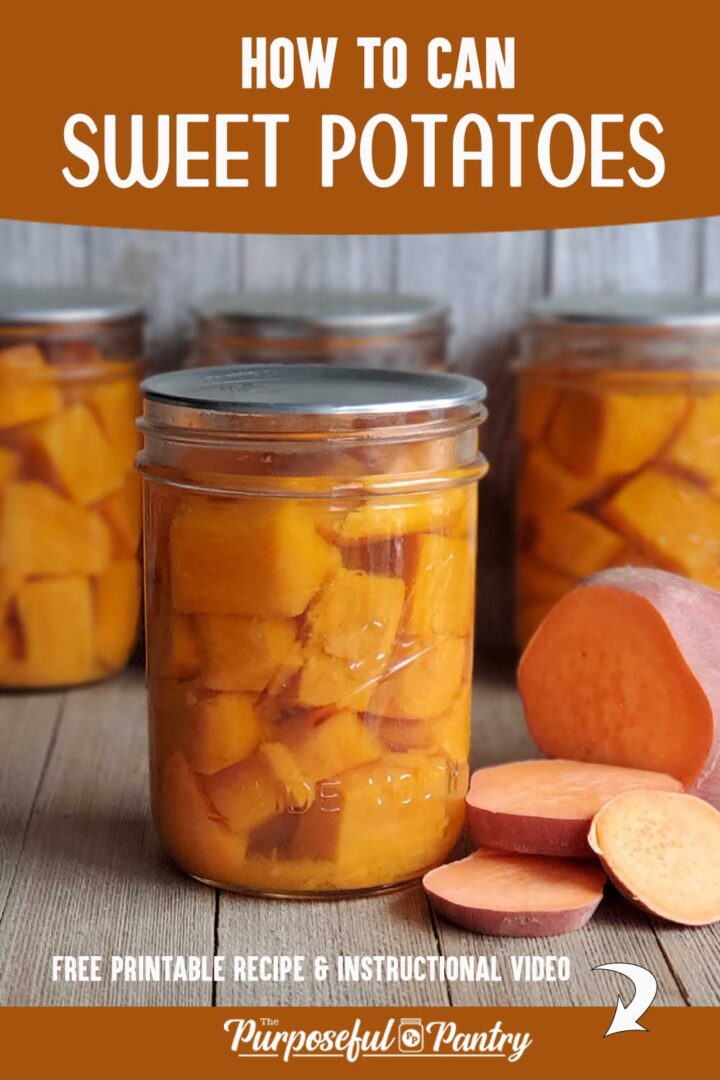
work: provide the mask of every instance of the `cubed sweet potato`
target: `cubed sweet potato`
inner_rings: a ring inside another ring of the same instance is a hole
[[[534,551],[541,561],[575,579],[581,579],[605,568],[618,554],[625,545],[623,537],[601,522],[587,514],[576,511],[560,511],[545,516],[539,521]]]
[[[334,714],[315,725],[299,739],[289,744],[304,777],[312,783],[336,776],[347,771],[377,760],[384,748],[357,714],[346,710]]]
[[[597,496],[607,484],[603,475],[599,477],[578,475],[557,460],[545,446],[541,444],[528,451],[523,463],[518,490],[518,515],[521,520],[534,520],[552,512],[571,509]]]
[[[720,430],[720,393],[716,390],[708,393],[695,393],[692,398],[688,413],[664,454],[665,461],[689,473],[709,486],[716,487],[720,482],[720,440],[717,435]]]
[[[434,864],[444,857],[456,838],[462,819],[453,820],[453,828],[449,830],[450,804],[447,795],[448,764],[444,758],[416,754],[388,755],[384,760],[347,772],[335,782],[321,783],[317,798],[311,809],[300,817],[293,841],[293,857],[331,862],[334,866],[333,879],[336,888],[359,888],[401,881],[417,875],[419,869]]]
[[[125,558],[112,561],[104,572],[96,579],[96,633],[97,657],[109,670],[117,670],[125,664],[133,648],[137,634],[141,607],[141,583],[140,568],[136,558]]]
[[[401,579],[340,568],[326,583],[308,611],[308,633],[305,663],[300,673],[297,693],[298,701],[306,706],[339,705],[354,705],[358,710],[363,706],[353,699],[357,693],[365,702],[377,680],[387,667],[403,609],[405,586]]]
[[[585,387],[564,390],[548,430],[548,445],[555,456],[569,469],[581,475],[609,477],[635,471],[656,455],[669,440],[685,415],[688,405],[685,394],[669,392],[629,392],[614,389]]]
[[[0,567],[26,575],[67,575],[80,574],[95,575],[103,573],[110,561],[111,539],[107,525],[98,515],[65,499],[36,481],[10,483],[2,494],[0,505]]]
[[[466,540],[453,539],[436,534],[419,534],[408,541],[407,560],[408,600],[405,626],[407,633],[413,636],[431,636],[460,637],[471,632],[474,606],[474,547]]]
[[[33,345],[20,345],[0,350],[0,428],[11,428],[36,421],[54,414],[61,407],[61,397],[54,378],[39,349]]]
[[[466,639],[460,638],[438,639],[408,639],[394,655],[389,674],[384,677],[371,697],[368,711],[373,714],[404,719],[430,719],[441,715],[448,710],[459,692],[469,664],[469,651]]]
[[[603,515],[610,523],[651,556],[655,554],[656,560],[686,575],[716,588],[720,587],[720,501],[681,477],[653,467],[639,474],[622,487],[605,505]]]
[[[99,501],[97,509],[109,526],[113,536],[113,548],[115,556],[136,555],[140,545],[142,521],[142,501],[141,482],[138,474],[132,471],[126,475],[122,486],[116,491],[112,492]]]
[[[522,386],[519,410],[519,425],[522,438],[526,443],[534,443],[541,439],[544,434],[559,397],[559,391],[556,385],[551,381],[526,383]]]
[[[540,600],[554,602],[571,589],[575,583],[574,578],[544,563],[531,552],[522,552],[517,556],[516,569],[516,595],[522,605]]]
[[[226,824],[217,820],[217,813],[205,794],[199,782],[182,753],[176,752],[167,762],[164,768],[159,795],[154,811],[160,837],[171,855],[183,869],[199,878],[222,884],[231,884],[238,881],[246,851],[246,839],[232,832]]]
[[[92,594],[89,581],[86,577],[73,577],[27,581],[18,590],[16,600],[18,618],[23,646],[23,668],[27,684],[35,686],[57,686],[85,682],[95,674],[95,632]]]
[[[122,487],[125,472],[116,452],[104,434],[92,412],[81,403],[69,406],[50,418],[35,424],[25,438],[30,453],[46,474],[48,482],[58,484],[68,496],[85,507]]]
[[[18,477],[21,464],[19,455],[13,450],[6,447],[0,446],[0,490]]]
[[[185,748],[189,762],[198,773],[212,774],[244,760],[258,747],[262,736],[262,727],[257,708],[256,695],[244,693],[200,693],[195,696],[195,704],[188,721]]]
[[[295,646],[297,638],[297,626],[294,619],[275,617],[220,615],[205,615],[194,618],[199,644],[203,683],[216,691],[263,692],[281,667],[286,664]]]
[[[191,497],[176,513],[170,529],[170,549],[173,603],[176,609],[186,613],[254,615],[294,617],[302,613],[323,582],[340,563],[339,552],[317,533],[312,517],[299,502]]]
[[[360,544],[420,532],[439,531],[453,535],[461,535],[467,530],[472,510],[472,499],[466,488],[458,487],[431,494],[369,496],[366,502],[340,519],[333,531],[333,538],[341,544]]]
[[[131,470],[139,445],[139,434],[136,424],[136,419],[142,411],[139,387],[134,377],[121,377],[93,385],[84,395],[86,404],[95,415],[103,431],[113,450],[116,461],[122,470]]]
[[[258,750],[240,763],[221,770],[205,779],[206,790],[213,804],[234,831],[245,835],[277,814],[289,809],[298,813],[311,805],[315,796],[314,786],[304,777],[290,749],[281,743],[262,743]]]

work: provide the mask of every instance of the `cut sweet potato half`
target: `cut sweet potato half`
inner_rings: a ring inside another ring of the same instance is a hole
[[[539,748],[548,757],[640,768],[674,776],[691,792],[716,803],[720,797],[720,592],[661,570],[625,567],[603,571],[564,597],[549,613],[529,643],[519,665],[518,680],[530,732]]]
[[[447,919],[473,932],[499,936],[526,937],[552,936],[579,929],[588,922],[602,899],[606,877],[596,864],[482,849],[463,859],[429,871],[423,878],[423,884],[433,906]]]
[[[639,789],[682,791],[682,784],[671,776],[643,770],[560,760],[533,760],[510,763],[478,770],[473,774],[467,798],[467,822],[470,835],[476,844],[506,851],[561,857],[590,858],[593,853],[588,842],[588,832],[594,816],[606,802],[623,791]]]
[[[630,901],[650,913],[682,925],[695,926],[706,925],[720,920],[720,813],[704,801],[689,795],[656,791],[631,791],[617,796],[598,812],[592,824],[589,841],[614,884]]]

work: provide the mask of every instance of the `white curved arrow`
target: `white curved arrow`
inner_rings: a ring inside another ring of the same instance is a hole
[[[635,988],[634,996],[627,1006],[619,995],[614,1016],[605,1036],[625,1031],[647,1031],[638,1021],[652,1004],[657,993],[657,982],[653,974],[642,966],[626,963],[611,963],[597,966],[593,970],[609,970],[618,972],[632,981]]]

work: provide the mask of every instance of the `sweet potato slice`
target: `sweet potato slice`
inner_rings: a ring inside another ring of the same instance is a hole
[[[11,483],[5,490],[0,501],[0,567],[22,574],[34,575],[101,574],[110,562],[111,537],[107,526],[100,516],[63,498],[42,484],[33,481]]]
[[[632,902],[650,913],[683,925],[700,926],[720,921],[720,813],[703,800],[687,795],[657,791],[638,791],[621,793],[605,805],[595,816],[590,833],[589,842],[614,884]]]
[[[569,469],[581,475],[609,477],[635,471],[657,454],[677,428],[687,409],[687,398],[681,393],[652,393],[626,392],[613,389],[578,389],[564,390],[548,431],[548,445],[555,456]]]
[[[713,802],[720,800],[720,642],[717,629],[720,624],[720,594],[704,586],[660,570],[637,568],[616,568],[599,574],[564,597],[549,613],[528,646],[520,662],[518,680],[530,732],[539,748],[550,757],[639,768],[672,775],[691,791]]]
[[[47,481],[58,484],[70,498],[82,505],[93,503],[121,487],[124,479],[124,470],[115,451],[90,410],[81,403],[69,406],[51,418],[34,425],[26,440],[30,453],[47,473]]]
[[[681,477],[656,468],[648,468],[626,484],[605,505],[603,512],[606,519],[656,560],[686,575],[716,588],[720,587],[720,501]]]
[[[423,879],[423,885],[434,907],[447,919],[473,932],[497,936],[526,937],[542,937],[566,933],[579,929],[589,921],[602,899],[606,879],[599,867],[591,863],[480,849],[466,858],[430,871]]]
[[[502,850],[541,855],[589,858],[593,855],[588,842],[588,832],[594,816],[605,803],[622,791],[640,789],[682,791],[682,783],[670,776],[642,770],[560,760],[534,760],[515,762],[478,770],[473,774],[467,799],[467,827],[475,844]]]
[[[544,516],[539,523],[535,551],[541,560],[560,571],[576,579],[581,579],[606,567],[618,554],[624,546],[624,539],[595,518],[577,511],[561,511]]]
[[[173,602],[176,609],[187,614],[225,614],[294,617],[302,613],[322,584],[340,562],[339,552],[317,533],[312,516],[299,502],[264,500],[232,500],[192,497],[177,511],[170,528],[170,550]]]

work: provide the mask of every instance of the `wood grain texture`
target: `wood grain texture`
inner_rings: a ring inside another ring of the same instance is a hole
[[[69,693],[0,927],[0,1005],[209,1005],[212,989],[210,984],[52,984],[51,961],[52,955],[93,954],[209,954],[213,952],[215,893],[180,876],[160,853],[148,814],[145,686],[137,670],[115,681]],[[12,748],[17,768],[21,767],[26,752],[19,737]],[[0,700],[4,724],[10,722],[10,712]],[[25,749],[33,749],[29,735]]]
[[[0,826],[0,921],[24,847],[29,823],[65,698],[64,694],[6,694],[0,698]]]
[[[252,290],[275,288],[304,290],[318,288],[386,290],[391,287],[395,242],[393,237],[349,235],[335,236],[291,236],[258,234],[245,237],[245,252],[243,281],[245,288]]]
[[[0,285],[83,285],[89,283],[88,246],[88,229],[80,227],[0,220]]]
[[[131,670],[111,683],[68,693],[55,739],[50,741],[61,701],[58,695],[0,697],[0,731],[6,751],[0,764],[4,812],[0,816],[2,843],[17,868],[5,878],[7,898],[0,924],[0,1004],[84,1005],[285,1004],[389,1005],[566,1004],[610,1003],[616,994],[611,975],[591,970],[597,964],[621,960],[646,965],[660,981],[659,1004],[720,1004],[717,928],[687,931],[650,924],[643,914],[611,895],[594,921],[578,934],[544,940],[476,937],[434,918],[419,888],[372,898],[332,902],[282,902],[220,894],[216,911],[216,892],[179,874],[158,849],[148,811],[144,691],[140,672]],[[283,953],[308,957],[346,955],[497,955],[504,983],[340,983],[332,974],[326,983],[280,984],[232,983],[184,985],[53,985],[49,972],[52,954],[212,955],[214,949],[225,957]],[[474,705],[473,765],[533,755],[512,681],[513,662],[494,657],[479,663]],[[510,955],[569,955],[572,965],[572,982],[514,985],[509,972]],[[10,827],[19,816],[24,840]]]

